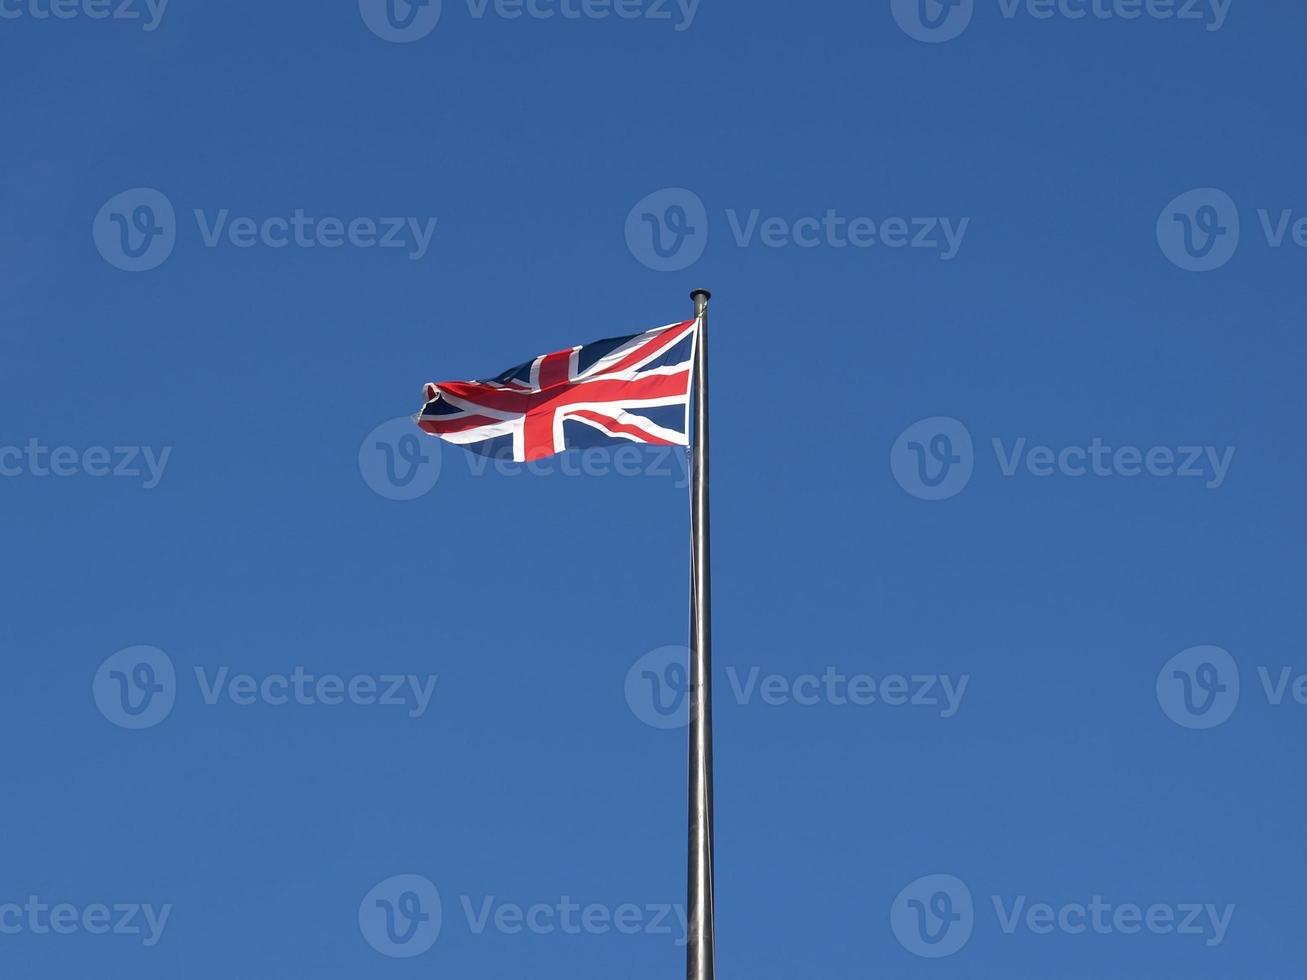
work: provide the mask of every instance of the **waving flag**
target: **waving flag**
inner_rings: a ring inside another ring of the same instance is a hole
[[[659,445],[688,445],[689,390],[697,321],[691,320],[630,336],[604,340],[537,357],[486,381],[427,383],[425,405],[415,420],[424,431],[476,453],[524,462],[572,449],[629,442]]]
[[[604,340],[537,357],[486,381],[428,383],[425,390],[426,403],[414,421],[426,432],[479,454],[525,462],[581,447],[634,443],[689,447],[690,465],[690,623],[688,669],[685,673],[689,736],[688,773],[687,980],[715,980],[715,943],[713,884],[713,787],[709,514],[709,417],[707,347],[709,290],[692,291],[695,318],[632,336]]]

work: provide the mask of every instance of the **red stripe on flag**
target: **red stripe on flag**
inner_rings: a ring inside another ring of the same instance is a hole
[[[554,392],[537,394],[533,410],[544,408],[560,408],[568,405],[587,402],[619,402],[643,399],[681,396],[687,393],[689,385],[689,371],[685,370],[673,375],[647,374],[629,381],[605,379],[580,382]]]
[[[628,423],[622,423],[614,419],[589,410],[580,409],[566,413],[567,418],[579,418],[597,423],[610,432],[614,433],[629,434],[635,436],[642,442],[655,445],[676,445],[676,443],[651,434],[644,430]]]
[[[670,348],[695,326],[696,320],[689,320],[668,329],[657,337],[633,351],[616,364],[604,370],[601,374],[616,373],[626,370],[649,358]]]
[[[438,385],[440,390],[456,398],[462,399],[498,411],[522,413],[527,410],[535,393],[527,391],[514,391],[491,387],[475,382],[443,382]]]
[[[539,387],[542,391],[560,385],[570,382],[570,363],[572,350],[548,354],[544,356],[539,369]]]

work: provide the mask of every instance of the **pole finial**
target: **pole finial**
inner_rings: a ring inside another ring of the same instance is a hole
[[[690,296],[692,300],[697,302],[699,297],[702,296],[706,302],[711,298],[711,293],[709,290],[702,288],[697,288],[691,291]]]

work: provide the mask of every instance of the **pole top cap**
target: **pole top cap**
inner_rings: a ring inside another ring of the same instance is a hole
[[[696,300],[701,296],[706,300],[711,299],[711,293],[709,290],[702,288],[698,288],[691,291],[690,296],[691,300]]]

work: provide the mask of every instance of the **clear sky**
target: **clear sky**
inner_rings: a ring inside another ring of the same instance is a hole
[[[489,377],[538,353],[686,319],[692,286],[712,288],[719,970],[724,978],[1285,978],[1302,976],[1304,648],[1301,490],[1307,197],[1301,59],[1307,12],[1300,4],[1177,0],[898,2],[444,0],[443,9],[374,2],[0,0],[0,492],[5,564],[0,701],[0,974],[11,978],[677,977],[684,970],[685,733],[676,712],[687,615],[687,494],[678,458],[653,451],[558,460],[544,468],[482,467],[407,428],[426,381]]]

